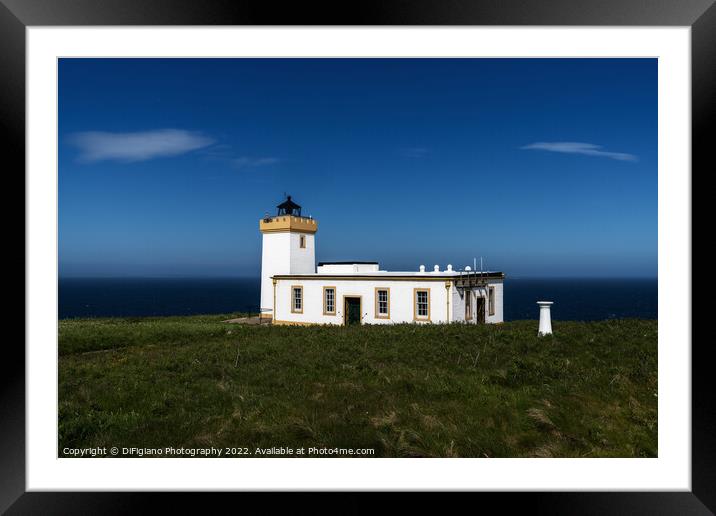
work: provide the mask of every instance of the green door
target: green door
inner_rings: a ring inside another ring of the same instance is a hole
[[[357,324],[361,324],[361,301],[359,297],[345,297],[344,299],[345,307],[344,305],[345,323],[346,325]]]

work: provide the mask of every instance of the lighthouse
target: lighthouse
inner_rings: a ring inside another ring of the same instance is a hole
[[[317,230],[317,220],[302,216],[300,206],[287,196],[286,200],[277,206],[277,212],[275,216],[267,215],[259,221],[259,228],[262,234],[261,298],[260,305],[260,318],[270,320],[274,318],[273,314],[275,287],[273,279],[274,275],[307,274],[316,273],[315,256],[315,234]]]

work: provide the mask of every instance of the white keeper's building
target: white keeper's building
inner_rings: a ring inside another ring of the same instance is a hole
[[[260,220],[259,227],[262,234],[261,319],[271,319],[274,324],[338,324],[443,323],[451,322],[478,323],[498,323],[503,321],[503,272],[472,271],[469,266],[455,271],[450,264],[443,270],[436,264],[431,271],[421,265],[417,271],[395,272],[380,270],[378,262],[321,262],[315,263],[317,220],[301,216],[301,208],[288,196],[287,200],[278,206],[277,216],[267,216]]]

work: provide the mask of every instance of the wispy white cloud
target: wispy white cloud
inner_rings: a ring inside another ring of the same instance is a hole
[[[537,142],[521,147],[521,149],[536,150],[541,150],[572,154],[579,154],[591,156],[603,157],[623,161],[637,161],[637,156],[627,153],[604,151],[602,146],[589,143],[575,142]]]
[[[250,168],[263,166],[276,164],[282,161],[281,159],[276,157],[262,157],[258,158],[246,157],[239,157],[231,160],[233,165],[237,168]]]
[[[141,132],[116,133],[96,131],[82,132],[71,134],[68,141],[80,150],[79,160],[83,162],[94,162],[108,160],[131,162],[143,161],[155,158],[181,155],[194,150],[206,147],[214,143],[213,139],[200,133],[177,129],[161,129]]]
[[[231,160],[235,155],[233,149],[229,144],[219,143],[208,147],[201,150],[200,154],[208,159],[215,160]]]
[[[408,148],[400,149],[399,153],[402,157],[411,158],[422,158],[426,156],[429,152],[429,150],[425,148],[421,147],[412,147]]]

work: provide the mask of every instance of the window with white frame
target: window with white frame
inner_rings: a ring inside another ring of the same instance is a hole
[[[291,311],[294,313],[303,313],[303,297],[302,293],[303,289],[301,286],[293,286],[292,289]]]
[[[335,303],[335,287],[324,287],[324,315],[332,314],[336,314]]]
[[[429,319],[430,312],[429,305],[429,289],[415,289],[415,319]]]
[[[376,318],[389,318],[389,289],[385,288],[377,288],[376,291]]]
[[[471,320],[472,318],[472,295],[471,291],[467,290],[465,292],[465,319],[467,320]]]
[[[489,315],[495,315],[495,287],[489,287],[488,294],[488,299]]]
[[[300,235],[299,240],[300,249],[301,248],[306,248],[306,239],[305,235]]]

